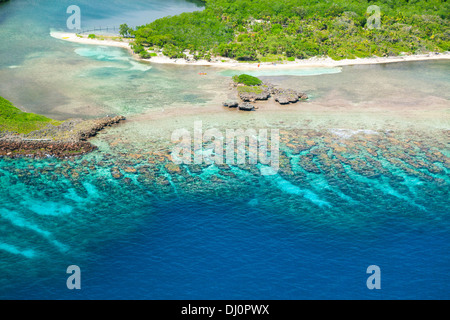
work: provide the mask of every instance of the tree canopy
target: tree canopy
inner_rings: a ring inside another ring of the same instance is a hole
[[[205,0],[205,10],[158,19],[150,24],[142,26],[131,32],[135,37],[136,46],[158,47],[163,49],[163,53],[171,57],[183,57],[186,49],[200,59],[214,55],[232,58],[243,61],[264,61],[308,58],[314,56],[329,56],[336,59],[377,56],[397,55],[403,52],[418,53],[433,51],[441,52],[450,50],[450,28],[449,20],[450,4],[443,0],[336,0],[330,1],[308,0]],[[369,18],[373,13],[367,10],[373,4],[380,8],[380,28],[370,29],[367,24]]]

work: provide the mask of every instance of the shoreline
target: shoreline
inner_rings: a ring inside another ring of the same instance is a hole
[[[450,52],[439,53],[433,52],[422,54],[386,57],[377,57],[335,60],[329,57],[325,58],[321,57],[313,57],[305,60],[287,61],[280,63],[265,62],[257,63],[239,62],[226,58],[217,57],[214,61],[198,60],[200,61],[189,61],[185,59],[173,59],[160,55],[147,59],[140,58],[139,55],[135,54],[131,48],[130,41],[123,41],[92,39],[85,37],[80,38],[75,33],[51,31],[50,34],[53,38],[65,41],[82,44],[104,46],[120,47],[128,50],[134,58],[140,61],[161,64],[183,65],[202,66],[208,66],[228,69],[241,70],[277,70],[303,68],[332,67],[338,67],[354,65],[384,64],[387,63],[439,60],[450,59]]]

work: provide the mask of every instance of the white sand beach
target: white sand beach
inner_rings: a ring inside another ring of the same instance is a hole
[[[280,63],[247,63],[221,57],[214,57],[211,61],[201,60],[196,61],[184,59],[174,59],[164,56],[160,53],[156,56],[149,59],[143,59],[133,53],[130,43],[132,40],[123,39],[122,41],[113,40],[109,37],[105,37],[102,41],[102,36],[98,35],[97,38],[91,39],[86,36],[81,37],[74,33],[52,31],[50,34],[53,38],[76,43],[91,45],[95,45],[121,47],[129,50],[131,54],[139,60],[148,61],[152,63],[186,65],[211,66],[224,68],[228,69],[245,70],[253,69],[258,70],[268,70],[320,67],[336,67],[352,65],[375,64],[413,61],[434,60],[450,59],[450,52],[440,53],[434,52],[412,55],[406,54],[402,56],[360,58],[352,59],[334,60],[329,57],[315,57],[303,60],[287,61]]]

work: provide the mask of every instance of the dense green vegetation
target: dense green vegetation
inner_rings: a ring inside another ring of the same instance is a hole
[[[62,123],[43,116],[31,113],[24,112],[13,106],[13,104],[4,98],[0,97],[0,131],[8,131],[27,134],[26,133],[41,129],[50,124],[53,125],[58,125]]]
[[[242,75],[237,75],[233,76],[233,78],[234,82],[243,84],[247,86],[257,86],[262,84],[262,81],[258,78],[245,74],[240,74]]]
[[[124,37],[129,37],[131,32],[134,31],[126,24],[121,24],[119,28],[119,34]]]
[[[205,9],[199,12],[187,13],[160,19],[129,32],[135,36],[135,47],[138,53],[145,51],[145,47],[162,48],[164,54],[173,58],[185,57],[186,49],[194,54],[195,59],[223,56],[243,61],[269,61],[302,59],[314,56],[329,56],[335,59],[377,56],[399,55],[403,52],[418,53],[433,51],[441,52],[450,50],[450,30],[449,26],[450,4],[445,0],[335,0],[331,1],[307,0],[205,0]],[[381,28],[368,29],[368,20],[375,12],[366,10],[372,5],[379,6],[381,14]]]

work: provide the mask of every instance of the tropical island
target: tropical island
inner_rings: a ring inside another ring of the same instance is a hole
[[[449,4],[442,0],[418,0],[413,2],[408,0],[352,1],[339,0],[334,2],[291,0],[276,2],[265,0],[243,1],[221,0],[204,0],[204,10],[162,18],[133,29],[124,24],[120,26],[120,37],[91,34],[78,34],[63,32],[51,32],[52,36],[59,39],[86,44],[116,46],[128,49],[135,57],[157,63],[187,63],[232,68],[271,68],[321,66],[339,66],[355,64],[381,63],[450,58],[450,35]]]
[[[292,61],[321,56],[331,58],[335,60],[359,58],[396,56],[404,54],[421,54],[429,52],[447,52],[450,48],[449,2],[439,0],[428,1],[390,0],[373,1],[337,0],[332,2],[288,0],[275,2],[270,0],[205,0],[205,10],[163,18],[139,27],[134,30],[125,25],[121,25],[121,36],[134,38],[132,49],[143,58],[150,58],[160,52],[167,57],[197,60],[203,59],[208,60],[215,56],[246,62],[263,62]],[[379,27],[373,27],[374,14],[376,10],[373,5],[379,8]]]
[[[120,26],[120,36],[90,35],[52,32],[53,37],[69,41],[98,45],[118,46],[128,49],[137,58],[159,63],[193,63],[235,68],[273,68],[315,66],[336,66],[360,63],[379,63],[431,59],[448,59],[450,46],[449,4],[442,0],[418,0],[413,2],[408,0],[352,1],[337,0],[332,2],[292,0],[277,2],[266,0],[204,0],[204,10],[165,17],[133,29],[124,24]],[[284,105],[307,99],[307,93],[277,88],[274,85],[247,77],[244,82],[234,79],[232,87],[241,103],[235,100],[223,102],[226,107],[237,107],[241,110],[251,111],[256,108],[250,104],[257,100],[268,100],[271,96],[279,104]],[[13,125],[25,124],[31,128],[12,131],[2,123],[2,141],[5,141],[5,131],[11,141],[11,131],[16,139],[17,135],[31,135],[41,143],[46,139],[53,141],[68,141],[62,135],[52,136],[47,129],[55,127],[63,131],[88,122],[58,122],[41,116],[29,114]],[[99,121],[109,126],[111,117]],[[70,138],[71,142],[78,143],[81,138]],[[258,81],[249,86],[245,81]],[[3,148],[6,154],[11,151],[7,148]],[[378,17],[377,25],[372,25]],[[113,123],[120,121],[114,117]],[[3,100],[2,105],[10,103]],[[81,150],[78,145],[74,149]]]
[[[84,154],[95,150],[96,146],[92,145],[87,139],[94,136],[100,131],[106,127],[117,123],[126,119],[121,116],[110,117],[110,116],[99,119],[84,120],[80,119],[71,119],[63,121],[54,120],[38,114],[24,112],[17,108],[9,101],[0,96],[0,156],[16,157],[23,156],[42,158],[40,157],[54,156],[60,158],[66,158]]]

